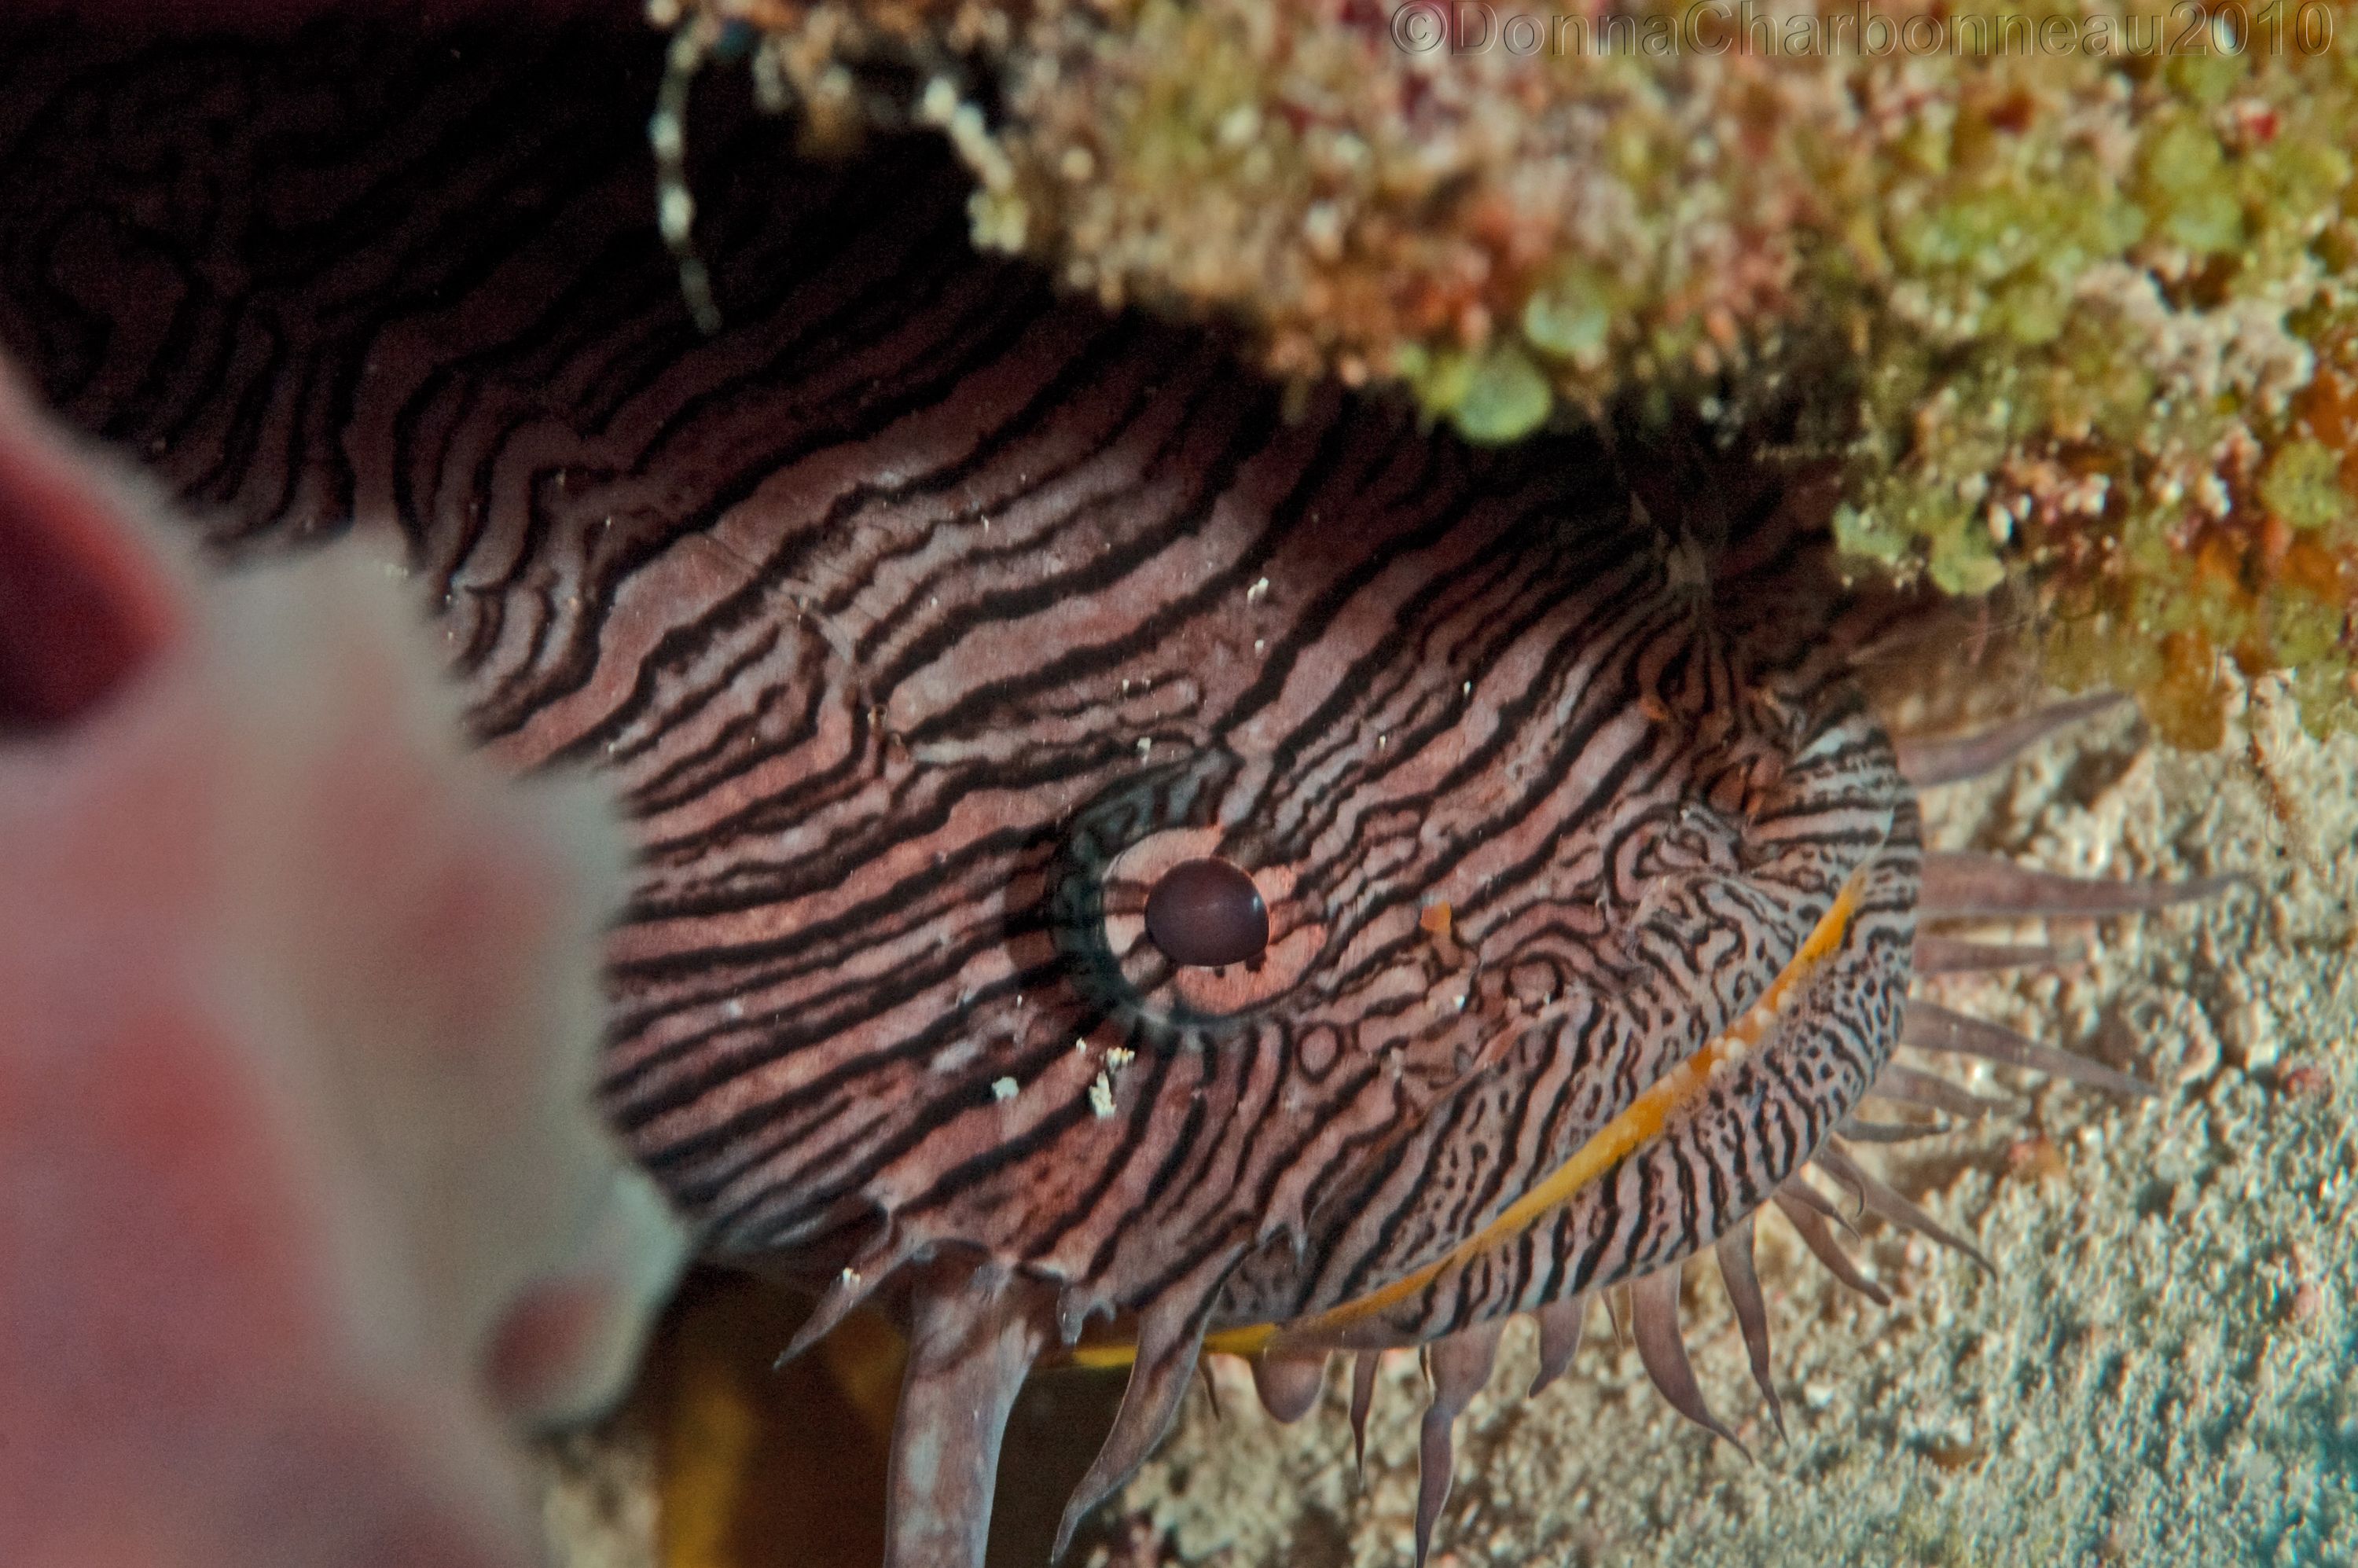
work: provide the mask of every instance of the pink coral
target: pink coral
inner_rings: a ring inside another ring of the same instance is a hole
[[[588,1107],[599,1022],[598,928],[621,892],[621,838],[598,794],[579,783],[510,784],[460,750],[455,711],[386,568],[346,557],[209,579],[144,514],[157,509],[0,387],[0,1535],[13,1562],[70,1564],[499,1564],[528,1562],[525,1513],[502,1423],[578,1414],[612,1394],[679,1257],[680,1238],[648,1185],[619,1162]]]

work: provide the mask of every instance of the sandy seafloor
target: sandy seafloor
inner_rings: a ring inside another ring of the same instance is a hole
[[[1776,1216],[1758,1227],[1787,1436],[1780,1441],[1760,1405],[1713,1263],[1689,1263],[1683,1322],[1705,1397],[1753,1452],[1752,1462],[1676,1417],[1595,1308],[1573,1372],[1534,1401],[1523,1398],[1535,1354],[1528,1324],[1510,1330],[1498,1375],[1458,1424],[1456,1487],[1436,1540],[1435,1568],[1606,1564],[2358,1564],[2358,1254],[2350,1212],[2358,1190],[2358,739],[2308,740],[2265,681],[2241,705],[2227,747],[2201,757],[2154,747],[2127,708],[2036,750],[2002,774],[1925,796],[1931,845],[1996,850],[2053,871],[2118,877],[2247,871],[2256,883],[2213,904],[2081,929],[2089,960],[2072,970],[1919,982],[1936,999],[2141,1073],[2166,1089],[2142,1105],[2005,1070],[1949,1066],[1950,1076],[2021,1108],[1882,1161],[1896,1184],[1994,1257],[1994,1281],[1959,1256],[1866,1219],[1863,1258],[1895,1297],[1887,1312],[1833,1281]],[[1363,1476],[1353,1465],[1340,1364],[1319,1410],[1286,1429],[1260,1411],[1242,1363],[1216,1361],[1218,1414],[1202,1389],[1191,1393],[1180,1430],[1112,1507],[1107,1532],[1074,1558],[1095,1568],[1176,1562],[1231,1568],[1375,1568],[1409,1563],[1422,1381],[1414,1356],[1387,1357]],[[557,1561],[572,1568],[641,1568],[658,1557],[644,1441],[609,1439],[570,1450],[546,1500]],[[2033,925],[1984,934],[2037,939]]]

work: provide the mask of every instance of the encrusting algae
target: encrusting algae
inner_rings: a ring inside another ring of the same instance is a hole
[[[1473,440],[1500,441],[1613,406],[1743,431],[1766,409],[1799,411],[1795,458],[1840,467],[1839,536],[1854,556],[2039,624],[2054,679],[2134,687],[2167,739],[2208,747],[2223,735],[2224,656],[2248,673],[2285,671],[2312,731],[2358,723],[2358,65],[2351,0],[2212,5],[2028,1],[2018,6],[1647,4],[1606,16],[1585,6],[1148,0],[1127,3],[790,5],[778,0],[655,0],[655,17],[752,65],[821,143],[910,112],[945,130],[979,181],[970,210],[978,244],[1042,258],[1098,299],[1238,319],[1280,377],[1397,384]],[[919,83],[898,102],[858,72],[877,60],[915,67]]]

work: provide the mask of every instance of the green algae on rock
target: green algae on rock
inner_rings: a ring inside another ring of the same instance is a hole
[[[2312,730],[2358,721],[2351,611],[2358,604],[2358,67],[2350,0],[2190,13],[2146,0],[2000,7],[1639,5],[1627,12],[1341,4],[1338,0],[838,4],[690,0],[685,22],[714,38],[751,27],[756,67],[827,135],[874,116],[849,68],[880,56],[914,64],[925,79],[918,115],[945,128],[979,179],[971,211],[978,243],[1042,257],[1083,293],[1244,322],[1278,375],[1394,383],[1473,440],[1500,441],[1623,398],[1738,425],[1767,406],[1801,404],[1815,456],[1842,461],[1841,541],[1858,557],[1959,595],[1997,591],[2040,625],[2058,679],[2131,685],[2171,740],[2215,745],[2221,733],[2221,661],[2287,673]],[[681,23],[678,0],[654,0],[657,22]]]

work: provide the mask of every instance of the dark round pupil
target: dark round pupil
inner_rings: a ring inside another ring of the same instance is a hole
[[[1157,881],[1148,897],[1144,914],[1147,933],[1157,947],[1176,965],[1214,968],[1248,960],[1261,955],[1269,941],[1268,909],[1249,875],[1226,860],[1206,858],[1188,860],[1173,867]]]

